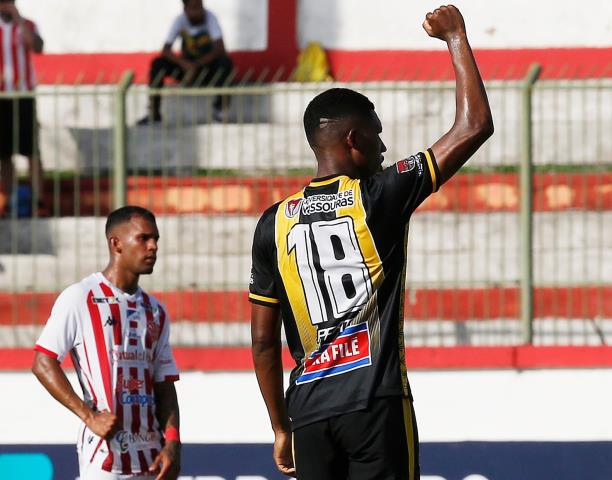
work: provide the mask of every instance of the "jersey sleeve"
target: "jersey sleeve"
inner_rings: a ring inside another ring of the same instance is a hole
[[[61,362],[77,343],[78,324],[78,304],[83,300],[81,291],[79,287],[75,285],[70,287],[60,294],[52,308],[51,313],[35,346],[35,350],[55,358]]]
[[[373,177],[365,181],[366,201],[374,207],[382,209],[389,215],[407,221],[414,210],[431,194],[438,190],[440,173],[434,155],[430,148],[425,151],[418,153],[395,163]]]
[[[183,28],[184,20],[184,15],[179,15],[174,21],[166,37],[165,44],[168,45],[172,45],[179,36]]]
[[[207,10],[206,16],[206,20],[209,33],[211,40],[214,41],[218,40],[222,38],[222,33],[220,25],[216,16],[211,12]]]
[[[260,219],[255,230],[252,249],[252,263],[249,290],[249,298],[250,302],[266,306],[277,307],[280,303],[275,283],[275,254],[274,225],[275,211],[268,210]]]
[[[155,382],[171,381],[175,381],[179,380],[179,372],[173,354],[169,339],[170,325],[170,320],[163,307],[159,304],[160,314],[164,320],[162,330],[160,333],[160,337],[156,345],[153,369],[153,377]]]

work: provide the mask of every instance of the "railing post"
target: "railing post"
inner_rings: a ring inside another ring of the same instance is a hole
[[[523,343],[531,344],[533,340],[533,183],[532,96],[533,87],[541,71],[541,65],[532,63],[522,83],[521,92],[521,144],[519,174],[520,190],[520,276],[521,318]]]
[[[113,183],[113,209],[126,205],[127,200],[127,135],[126,112],[126,94],[134,78],[134,72],[128,69],[123,75],[117,86],[115,93],[114,145],[114,160]]]

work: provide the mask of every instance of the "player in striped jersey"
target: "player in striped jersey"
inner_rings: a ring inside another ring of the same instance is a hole
[[[105,270],[93,274],[64,290],[56,301],[48,321],[36,345],[33,372],[52,396],[83,420],[78,437],[80,479],[86,480],[158,478],[177,479],[180,468],[179,411],[174,383],[179,377],[169,342],[169,318],[162,304],[137,286],[140,275],[152,273],[157,255],[159,235],[154,215],[144,208],[129,206],[113,211],[107,219],[106,230],[110,260]],[[83,401],[75,393],[60,366],[60,362],[70,353],[83,393]]]
[[[39,215],[47,212],[42,203],[42,166],[39,153],[36,151],[37,127],[35,101],[32,97],[21,97],[16,99],[10,98],[0,98],[0,217],[7,213],[14,177],[13,154],[21,154],[28,158],[30,173],[34,188],[33,190]],[[32,62],[32,52],[41,53],[43,49],[43,41],[34,22],[22,17],[13,0],[0,0],[0,92],[31,92],[35,86],[35,74]]]
[[[412,212],[431,194],[447,181],[494,131],[486,93],[467,39],[463,19],[457,8],[448,5],[428,14],[423,26],[429,35],[446,41],[456,73],[456,121],[450,130],[430,147],[383,170],[381,165],[386,148],[380,137],[383,128],[370,100],[353,90],[338,88],[326,91],[311,100],[304,114],[305,134],[318,162],[317,176],[307,187],[268,209],[260,219],[254,235],[252,269],[249,298],[252,303],[252,335],[255,370],[275,434],[274,459],[280,471],[303,480],[419,479],[418,436],[404,359],[403,316],[407,226]],[[295,365],[284,402],[280,334],[281,318]]]

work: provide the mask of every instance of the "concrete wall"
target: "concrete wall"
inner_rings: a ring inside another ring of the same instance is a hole
[[[260,169],[314,168],[313,155],[306,142],[302,125],[302,114],[309,100],[329,85],[310,85],[290,86],[277,84],[256,94],[234,94],[229,124],[211,124],[210,99],[203,96],[169,97],[163,106],[166,124],[149,128],[135,127],[135,121],[146,113],[146,96],[143,88],[133,87],[128,97],[128,163],[130,168],[155,169],[164,168],[172,174],[199,168]],[[612,111],[605,106],[612,105],[612,80],[603,79],[574,82],[560,90],[554,90],[550,82],[539,82],[534,92],[534,160],[536,164],[607,164],[612,157],[612,136],[605,134],[612,130]],[[41,127],[41,150],[46,170],[76,170],[89,175],[94,167],[106,170],[112,161],[114,105],[109,87],[53,87],[41,86],[38,101],[38,116]],[[454,85],[449,83],[433,86],[412,82],[384,83],[370,84],[355,83],[350,86],[363,92],[374,101],[384,128],[382,137],[388,147],[387,162],[393,162],[432,144],[451,127],[454,116]],[[496,129],[495,134],[470,161],[471,166],[518,165],[520,153],[520,96],[516,85],[490,82],[488,88]],[[23,158],[17,167],[23,172],[27,165]]]
[[[108,0],[104,2],[93,0],[42,2],[38,0],[19,0],[18,4],[23,13],[37,21],[46,40],[47,51],[51,53],[156,51],[160,48],[173,17],[181,11],[180,0]],[[578,2],[551,0],[517,0],[510,2],[479,0],[457,0],[455,4],[464,12],[473,46],[477,48],[499,48],[609,46],[612,35],[612,4],[606,0],[585,0]],[[385,0],[381,2],[366,0],[298,0],[297,26],[299,46],[315,39],[330,49],[430,49],[443,48],[441,42],[430,39],[420,27],[426,13],[444,2],[433,0],[409,2],[401,0]],[[264,50],[267,44],[267,0],[206,0],[206,5],[219,16],[228,49],[233,50]]]
[[[606,369],[568,370],[514,371],[509,370],[413,372],[409,374],[415,398],[415,409],[419,425],[419,435],[422,442],[481,440],[486,441],[579,441],[612,440],[612,425],[609,421],[609,407],[612,402],[612,370]],[[176,384],[181,412],[181,438],[186,443],[243,443],[272,442],[273,438],[254,373],[216,374],[197,372],[183,372],[180,381]],[[0,434],[0,444],[36,443],[41,444],[75,443],[77,434],[78,419],[49,396],[32,375],[28,373],[0,373],[0,410],[11,414],[5,416]],[[70,380],[79,392],[75,374],[70,374]]]

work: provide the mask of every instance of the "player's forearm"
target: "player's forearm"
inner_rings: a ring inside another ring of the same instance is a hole
[[[468,128],[487,136],[491,134],[493,129],[493,124],[491,112],[485,88],[472,51],[465,33],[453,36],[447,43],[453,64],[456,77],[456,112],[455,123],[464,124]]]
[[[253,341],[253,356],[255,371],[260,389],[267,408],[272,428],[276,432],[290,432],[290,421],[286,410],[283,387],[282,350],[280,340],[274,343],[259,342]]]
[[[80,418],[85,424],[94,414],[93,410],[77,395],[60,366],[58,361],[43,354],[37,352],[32,369],[33,373],[49,393],[60,403]]]
[[[156,416],[163,432],[168,428],[172,427],[178,430],[180,426],[180,418],[178,401],[175,387],[173,381],[155,383],[154,389],[156,405]]]
[[[450,52],[456,79],[456,111],[455,120],[452,128],[446,135],[451,140],[444,144],[451,152],[434,152],[441,158],[448,157],[452,159],[449,165],[440,165],[442,183],[449,179],[493,133],[493,124],[491,112],[485,89],[480,74],[465,32],[460,32],[450,37],[447,41],[448,48]]]

